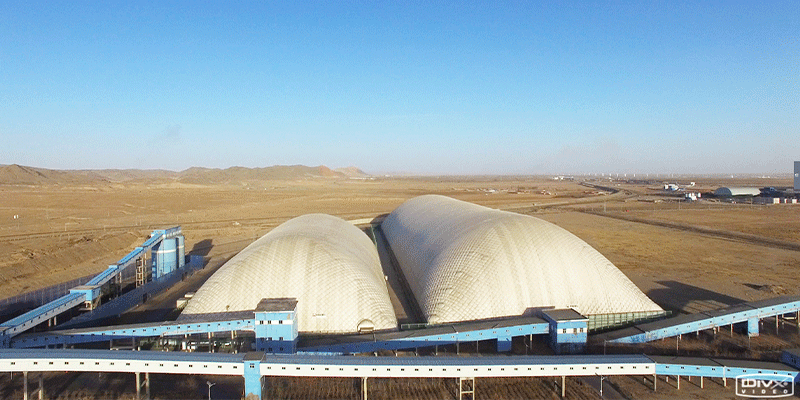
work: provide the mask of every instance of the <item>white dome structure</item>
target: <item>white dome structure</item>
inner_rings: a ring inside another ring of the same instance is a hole
[[[496,210],[438,195],[425,195],[406,201],[385,219],[381,227],[428,323],[435,324],[521,315],[531,308],[572,308],[584,315],[659,311],[663,310],[646,296],[612,263],[582,240],[558,226],[531,216]]]
[[[292,297],[297,299],[297,323],[299,332],[328,333],[354,333],[361,326],[370,325],[376,330],[397,329],[397,323],[376,248],[370,238],[353,225],[339,218],[322,214],[309,214],[292,219],[277,227],[247,247],[221,267],[197,292],[182,312],[181,319],[189,319],[200,314],[253,310],[262,298],[275,298]]]

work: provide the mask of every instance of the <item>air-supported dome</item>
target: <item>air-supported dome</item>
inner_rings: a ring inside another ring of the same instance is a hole
[[[552,307],[559,308],[573,308],[584,315],[652,311],[662,310],[643,293],[611,262],[581,239],[556,225],[533,217],[489,208],[439,195],[425,195],[406,201],[386,218],[381,227],[414,294],[428,322],[432,324],[520,315],[530,308]]]
[[[298,299],[297,308],[298,331],[303,332],[328,333],[355,333],[366,319],[371,322],[376,330],[397,329],[397,324],[376,249],[369,237],[353,225],[339,218],[322,214],[309,214],[287,221],[251,244],[224,265],[198,290],[181,315],[181,319],[189,319],[199,314],[251,310],[264,298],[292,297]]]

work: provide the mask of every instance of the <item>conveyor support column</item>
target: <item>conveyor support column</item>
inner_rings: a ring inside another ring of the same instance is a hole
[[[755,317],[756,318],[749,318],[747,322],[747,327],[748,335],[752,337],[757,336],[759,336],[759,318]]]
[[[262,399],[262,377],[260,371],[260,361],[264,358],[265,354],[261,352],[250,352],[245,355],[244,362],[244,376],[245,396],[245,400],[258,400]]]

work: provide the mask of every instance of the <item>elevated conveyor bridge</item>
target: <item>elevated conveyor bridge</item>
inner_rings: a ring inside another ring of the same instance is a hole
[[[305,353],[319,353],[333,355],[365,353],[383,350],[395,350],[424,348],[487,340],[510,341],[512,337],[549,334],[549,323],[534,316],[501,320],[473,322],[440,326],[429,328],[395,332],[381,332],[313,339],[299,345],[298,351]],[[253,311],[221,313],[204,318],[190,320],[63,330],[59,330],[22,335],[11,339],[10,348],[29,348],[72,345],[74,344],[136,338],[171,337],[245,331],[255,331],[256,321]]]
[[[141,270],[145,270],[147,254],[166,240],[182,237],[182,231],[180,225],[172,228],[153,231],[150,238],[141,246],[136,248],[115,264],[110,266],[85,284],[71,289],[69,293],[59,298],[0,324],[0,347],[9,347],[12,338],[45,322],[56,325],[58,316],[81,305],[90,310],[98,306],[101,296],[118,289],[123,273],[132,266],[136,266]],[[118,283],[116,289],[110,286],[114,283]],[[178,256],[183,257],[183,253]]]
[[[493,377],[561,377],[561,390],[563,395],[567,377],[652,376],[653,391],[657,390],[657,376],[676,377],[679,386],[681,377],[697,377],[704,378],[721,378],[726,386],[727,380],[755,374],[771,381],[797,383],[800,371],[786,364],[751,360],[738,360],[696,357],[669,357],[637,355],[488,356],[484,357],[377,357],[290,355],[268,355],[264,353],[223,354],[139,351],[24,349],[2,349],[0,353],[0,372],[24,372],[26,391],[28,374],[32,372],[126,372],[136,374],[138,396],[142,387],[141,374],[147,380],[150,373],[224,375],[244,377],[245,398],[262,398],[263,376],[290,377],[346,377],[362,379],[364,395],[368,391],[367,378],[455,378],[462,382],[470,379],[474,390],[476,378]]]
[[[774,317],[777,324],[780,317],[790,317],[796,321],[800,322],[797,318],[800,311],[800,296],[784,296],[775,298],[739,304],[719,309],[692,314],[686,314],[671,318],[653,322],[636,325],[632,327],[599,335],[599,339],[612,343],[622,343],[629,344],[642,343],[701,331],[709,329],[718,329],[724,326],[732,326],[736,324],[747,324],[748,335],[755,336],[759,335],[759,324],[762,319]]]

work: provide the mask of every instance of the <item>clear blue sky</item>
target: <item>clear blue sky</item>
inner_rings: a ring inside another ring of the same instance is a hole
[[[217,167],[292,164],[340,166],[355,165],[370,172],[400,171],[433,174],[498,174],[618,172],[789,173],[800,156],[800,11],[799,1],[527,2],[321,2],[269,1],[235,2],[24,1],[0,0],[0,162],[60,169],[111,168],[160,168],[180,170],[193,166]]]

